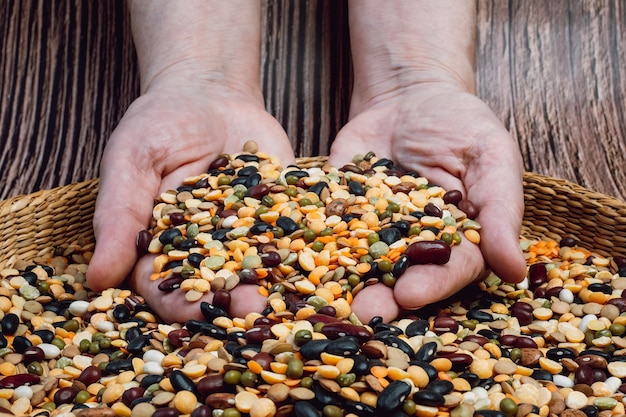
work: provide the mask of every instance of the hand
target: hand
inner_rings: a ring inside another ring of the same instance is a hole
[[[460,245],[453,247],[450,261],[444,265],[418,265],[410,267],[397,282],[393,290],[381,284],[365,288],[356,296],[352,306],[355,313],[363,322],[378,314],[389,321],[398,316],[402,309],[413,310],[450,296],[475,280],[486,276],[487,266],[507,282],[520,282],[525,274],[525,264],[518,242],[523,212],[522,164],[517,145],[492,112],[481,100],[454,84],[440,82],[419,84],[380,98],[353,104],[359,111],[339,133],[332,147],[329,162],[339,167],[349,161],[354,154],[374,151],[378,157],[389,157],[405,169],[415,171],[448,190],[458,189],[479,208],[478,222],[482,225],[480,246],[476,245],[464,239]]]
[[[279,157],[284,165],[294,162],[293,153],[285,132],[277,121],[265,111],[260,95],[250,95],[227,86],[210,84],[190,85],[162,83],[139,98],[130,107],[108,142],[101,166],[101,180],[94,221],[94,228],[97,244],[87,275],[88,285],[95,290],[118,286],[132,270],[137,258],[135,245],[137,233],[149,226],[154,200],[161,192],[178,187],[184,178],[206,172],[210,163],[220,154],[241,152],[244,143],[251,139],[258,142],[260,150]],[[137,264],[129,283],[165,321],[184,321],[191,318],[200,318],[199,302],[191,303],[184,300],[182,291],[165,294],[157,289],[158,281],[150,281],[149,277],[152,272],[152,256],[147,256]],[[265,308],[265,299],[258,294],[256,286],[242,286],[233,292],[232,314],[241,314]],[[204,300],[210,302],[213,296],[208,293]]]

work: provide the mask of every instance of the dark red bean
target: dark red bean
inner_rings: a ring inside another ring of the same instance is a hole
[[[559,245],[562,247],[575,247],[577,243],[576,240],[572,237],[566,236],[561,239]]]
[[[183,346],[184,343],[189,341],[191,337],[191,333],[186,329],[176,329],[168,332],[168,338],[171,345],[177,348]]]
[[[262,253],[260,256],[262,262],[266,267],[270,267],[270,268],[278,266],[282,261],[280,254],[276,251],[268,251],[270,252]]]
[[[209,171],[225,167],[229,164],[229,159],[224,155],[220,155],[214,160],[213,160],[209,166]]]
[[[219,392],[221,393],[213,393],[208,396],[205,401],[206,405],[213,409],[217,409],[222,410],[236,406],[235,405],[235,394],[231,393],[225,393]]]
[[[483,336],[479,335],[467,335],[463,340],[463,341],[472,342],[476,343],[482,346],[490,341],[490,340]]]
[[[246,269],[242,269],[239,273],[240,282],[244,284],[258,284],[258,275],[255,269],[248,268]]]
[[[270,190],[269,186],[265,184],[261,183],[248,188],[247,193],[248,196],[258,200],[261,200],[265,195],[269,194]]]
[[[151,232],[147,230],[143,230],[138,233],[136,241],[136,245],[137,249],[139,255],[143,255],[148,253],[148,248],[151,241],[153,237]]]
[[[499,339],[501,344],[507,346],[516,346],[517,340],[520,337],[516,335],[501,335]]]
[[[613,259],[613,260],[618,268],[624,265],[626,265],[626,257],[622,256],[615,256]]]
[[[259,317],[253,322],[253,326],[272,326],[279,323],[280,322],[276,320],[268,317]]]
[[[579,366],[575,373],[575,382],[579,384],[584,384],[589,385],[593,384],[594,380],[594,376],[593,369],[589,366],[584,364]]]
[[[443,213],[443,212],[439,207],[432,203],[427,203],[424,207],[424,211],[426,215],[437,217],[441,217]]]
[[[448,333],[446,332],[456,333],[459,328],[459,323],[454,319],[448,316],[440,316],[435,318],[433,325],[433,331],[438,334]]]
[[[252,344],[262,344],[266,340],[275,338],[271,330],[271,326],[267,325],[257,325],[246,331],[246,339],[247,343]]]
[[[626,293],[624,290],[622,293],[622,298],[613,298],[608,300],[607,303],[616,306],[619,310],[620,314],[626,312],[626,299],[624,298],[623,298]]]
[[[213,299],[213,305],[225,311],[228,311],[230,306],[232,297],[229,291],[224,289],[220,289],[215,291]]]
[[[451,246],[442,241],[438,240],[432,241],[418,241],[408,246],[405,253],[412,265],[425,264],[444,264],[448,262],[451,254]]]
[[[337,318],[326,314],[317,313],[310,315],[305,319],[313,324],[315,324],[320,322],[325,323],[335,323],[339,321]]]
[[[266,352],[260,352],[253,356],[252,360],[259,364],[264,370],[270,370],[270,364],[274,361],[274,357],[268,353]]]
[[[194,410],[191,415],[191,417],[211,417],[212,415],[212,411],[210,407],[206,405],[202,405],[194,409]]]
[[[180,413],[176,408],[169,407],[165,408],[162,408],[156,409],[154,413],[153,412],[152,417],[177,417],[181,414]]]
[[[348,336],[354,336],[362,343],[366,342],[372,338],[372,334],[366,327],[347,323],[338,322],[334,323],[327,323],[322,327],[321,332],[329,339],[336,339]]]
[[[556,297],[558,298],[560,293],[563,288],[564,287],[558,286],[548,289],[545,293],[545,297],[542,298],[546,298],[549,299],[552,297]]]
[[[515,345],[515,347],[520,348],[538,348],[538,347],[536,343],[532,338],[528,337],[521,336],[517,338]]]
[[[98,381],[102,374],[101,370],[96,366],[92,365],[93,366],[89,366],[82,371],[77,380],[81,382],[86,386],[88,386]]]
[[[542,263],[537,263],[529,266],[529,284],[532,289],[536,288],[540,286],[547,281],[547,272],[546,265]]]
[[[169,215],[169,217],[171,224],[176,226],[185,223],[186,219],[184,213],[180,212],[174,212]]]
[[[449,190],[444,194],[443,199],[444,203],[449,204],[457,204],[462,198],[463,197],[461,191],[457,190]]]
[[[40,381],[40,377],[36,375],[30,374],[18,374],[16,375],[6,376],[0,380],[0,388],[14,388],[18,387],[22,385],[29,385],[38,384]]]
[[[220,374],[216,374],[207,376],[198,381],[197,386],[198,391],[201,396],[205,397],[213,393],[219,392],[223,392],[225,388],[224,377]]]
[[[529,303],[519,302],[514,303],[510,310],[511,316],[517,318],[519,324],[523,326],[528,325],[534,320],[533,312],[533,308]]]
[[[318,311],[319,314],[330,316],[334,318],[335,316],[336,318],[336,309],[332,306],[322,306]]]
[[[53,400],[56,405],[67,404],[71,403],[74,399],[77,393],[77,389],[71,385],[70,387],[66,387],[62,388],[55,392]]]
[[[122,401],[126,406],[130,406],[132,402],[139,398],[143,396],[145,392],[145,388],[140,386],[138,387],[134,387],[127,390],[122,394]]]
[[[443,356],[452,362],[452,371],[459,372],[467,368],[471,364],[473,360],[471,356],[467,354],[463,353],[454,353]]]
[[[26,348],[23,354],[23,361],[25,364],[29,364],[32,362],[41,362],[45,359],[45,355],[42,349],[36,346],[31,346]]]
[[[158,287],[159,290],[165,292],[170,292],[175,290],[179,288],[184,279],[182,276],[177,275],[160,281]]]
[[[231,216],[235,216],[237,215],[237,211],[230,209],[225,209],[219,212],[218,213],[219,217],[224,218],[230,217]]]
[[[470,200],[466,199],[462,199],[457,203],[457,207],[466,214],[468,218],[473,219],[478,215],[478,210],[476,206]]]

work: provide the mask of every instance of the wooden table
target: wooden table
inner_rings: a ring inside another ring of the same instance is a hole
[[[518,142],[527,170],[565,179],[625,200],[626,158],[626,128],[624,108],[626,85],[626,5],[618,0],[532,0],[479,0],[476,63],[478,93],[493,109]],[[0,137],[4,146],[0,150],[0,199],[97,177],[98,164],[108,137],[139,90],[127,10],[123,1],[57,0],[5,0],[0,3]],[[331,139],[346,120],[351,79],[345,1],[298,1],[264,0],[262,79],[268,109],[283,124],[299,156],[327,154]]]

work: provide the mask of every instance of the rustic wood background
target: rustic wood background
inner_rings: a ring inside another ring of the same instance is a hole
[[[518,141],[527,170],[558,177],[625,200],[626,154],[626,126],[623,108],[626,85],[626,5],[619,0],[566,1],[562,0],[479,0],[476,64],[479,97],[485,99]],[[0,199],[96,177],[100,159],[106,140],[139,90],[127,10],[123,1],[57,0],[0,0],[0,181]],[[345,1],[308,1],[264,0],[262,76],[268,110],[283,124],[299,156],[327,154],[331,139],[346,120],[351,79]]]

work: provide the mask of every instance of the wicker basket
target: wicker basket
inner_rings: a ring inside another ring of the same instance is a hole
[[[626,255],[626,203],[606,195],[594,192],[566,181],[527,172],[524,176],[525,210],[522,235],[529,238],[549,238],[557,240],[566,235],[574,236],[587,248],[603,256]],[[29,260],[56,246],[74,244],[81,240],[93,240],[92,219],[98,188],[98,180],[90,180],[22,196],[18,196],[0,203],[0,268],[11,265],[16,259]],[[299,163],[301,167],[321,166],[325,161],[325,157],[299,158]]]

